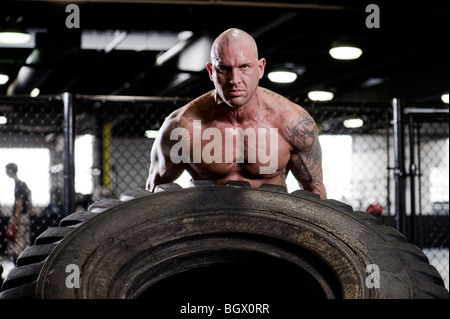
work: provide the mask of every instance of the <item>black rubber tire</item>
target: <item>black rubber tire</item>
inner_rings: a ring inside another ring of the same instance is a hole
[[[260,302],[278,297],[287,302],[308,298],[321,299],[395,299],[430,298],[447,299],[449,295],[439,274],[419,248],[409,243],[402,234],[366,213],[354,211],[350,206],[334,200],[320,200],[316,194],[299,190],[288,195],[285,188],[273,185],[263,185],[257,190],[242,182],[229,182],[227,186],[215,186],[208,182],[200,182],[196,187],[183,189],[177,184],[160,185],[158,193],[136,190],[122,194],[119,200],[103,200],[92,205],[87,212],[76,212],[63,219],[58,227],[50,228],[38,237],[34,245],[26,249],[18,259],[18,266],[10,271],[3,285],[0,298],[76,298],[125,298],[148,298],[156,304],[169,300],[176,305],[194,300],[200,301],[249,300]],[[68,288],[65,283],[69,274],[65,268],[71,264],[79,266],[80,274],[80,288]],[[370,277],[366,270],[366,265],[376,265],[379,270],[379,286],[370,282]]]

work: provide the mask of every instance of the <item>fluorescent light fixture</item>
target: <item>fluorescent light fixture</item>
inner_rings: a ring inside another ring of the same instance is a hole
[[[3,31],[5,32],[0,32],[0,43],[13,44],[21,44],[26,43],[31,40],[31,36],[29,33],[25,32],[13,32]]]
[[[30,96],[32,97],[36,97],[40,94],[40,90],[37,88],[35,88],[31,91]]]
[[[179,41],[185,41],[187,40],[195,34],[191,31],[187,30],[186,31],[182,31],[177,34],[177,37]]]
[[[163,53],[156,58],[156,65],[158,66],[162,66],[165,62],[169,60],[184,49],[187,44],[187,39],[183,41],[179,42],[168,50]]]
[[[386,80],[385,78],[375,77],[374,78],[370,78],[365,81],[360,87],[367,88],[381,84],[385,82]]]
[[[345,121],[343,123],[346,128],[358,128],[363,126],[363,120],[358,118],[354,118],[352,119],[343,120]]]
[[[7,123],[7,118],[4,116],[0,116],[0,125],[3,125]]]
[[[443,94],[441,97],[441,99],[444,103],[449,104],[449,93],[445,93],[447,94]]]
[[[161,66],[170,59],[184,50],[188,43],[188,40],[193,36],[193,32],[182,32],[178,34],[180,41],[163,53],[156,58],[156,64],[157,66]]]
[[[335,59],[342,60],[352,60],[356,59],[360,57],[362,53],[362,49],[352,46],[336,46],[338,47],[334,47],[329,50],[329,54]]]
[[[113,38],[111,42],[110,42],[104,47],[104,51],[107,53],[108,53],[114,49],[123,41],[127,38],[128,34],[127,32],[123,31],[116,31]]]
[[[332,92],[326,91],[311,91],[308,93],[308,97],[310,100],[317,101],[328,101],[333,99],[334,95]]]
[[[290,83],[294,82],[297,78],[297,74],[293,72],[287,71],[273,71],[275,72],[270,72],[268,75],[269,80],[276,83]]]
[[[94,50],[104,50],[107,46],[113,42],[114,45],[110,47],[116,51],[119,50],[146,51],[166,51],[179,42],[177,34],[173,32],[143,31],[127,31],[126,34],[121,30],[81,30],[81,49]]]
[[[157,137],[158,133],[158,131],[156,130],[146,130],[145,133],[145,137],[155,139]]]
[[[9,78],[8,75],[4,74],[0,74],[0,85],[2,85],[8,82]]]

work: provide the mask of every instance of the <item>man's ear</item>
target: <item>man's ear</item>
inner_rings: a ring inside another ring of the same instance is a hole
[[[263,58],[262,58],[258,60],[259,75],[259,79],[261,79],[263,77],[266,63],[266,60]]]
[[[212,78],[213,69],[211,61],[210,63],[209,61],[206,65],[207,70],[209,74],[210,80],[213,81],[213,76]]]

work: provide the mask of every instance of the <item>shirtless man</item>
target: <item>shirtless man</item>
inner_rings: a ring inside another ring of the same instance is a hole
[[[150,168],[146,188],[153,192],[157,184],[171,183],[180,176],[184,170],[188,171],[194,180],[213,180],[216,185],[224,185],[231,180],[248,181],[252,187],[258,187],[265,183],[285,186],[285,180],[289,170],[293,173],[301,188],[319,194],[322,199],[326,199],[326,192],[323,182],[321,151],[316,124],[310,115],[302,107],[275,93],[259,86],[259,81],[263,76],[266,62],[264,58],[259,59],[256,41],[246,32],[234,28],[221,33],[214,42],[211,49],[211,61],[207,65],[207,70],[215,89],[197,98],[169,115],[162,126],[152,148]]]

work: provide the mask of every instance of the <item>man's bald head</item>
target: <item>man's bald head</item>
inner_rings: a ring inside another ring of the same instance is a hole
[[[211,81],[214,81],[216,101],[222,101],[233,108],[237,108],[245,105],[255,99],[255,93],[259,85],[259,81],[264,74],[265,62],[264,58],[259,59],[257,47],[255,40],[246,32],[235,28],[227,30],[218,36],[213,43],[211,50],[211,62],[207,63],[207,68]]]
[[[244,47],[248,50],[254,54],[255,59],[258,59],[258,52],[257,45],[254,39],[251,35],[244,31],[236,28],[230,28],[219,35],[215,40],[212,45],[210,56],[212,61],[217,60],[221,53],[228,48],[235,46]]]

